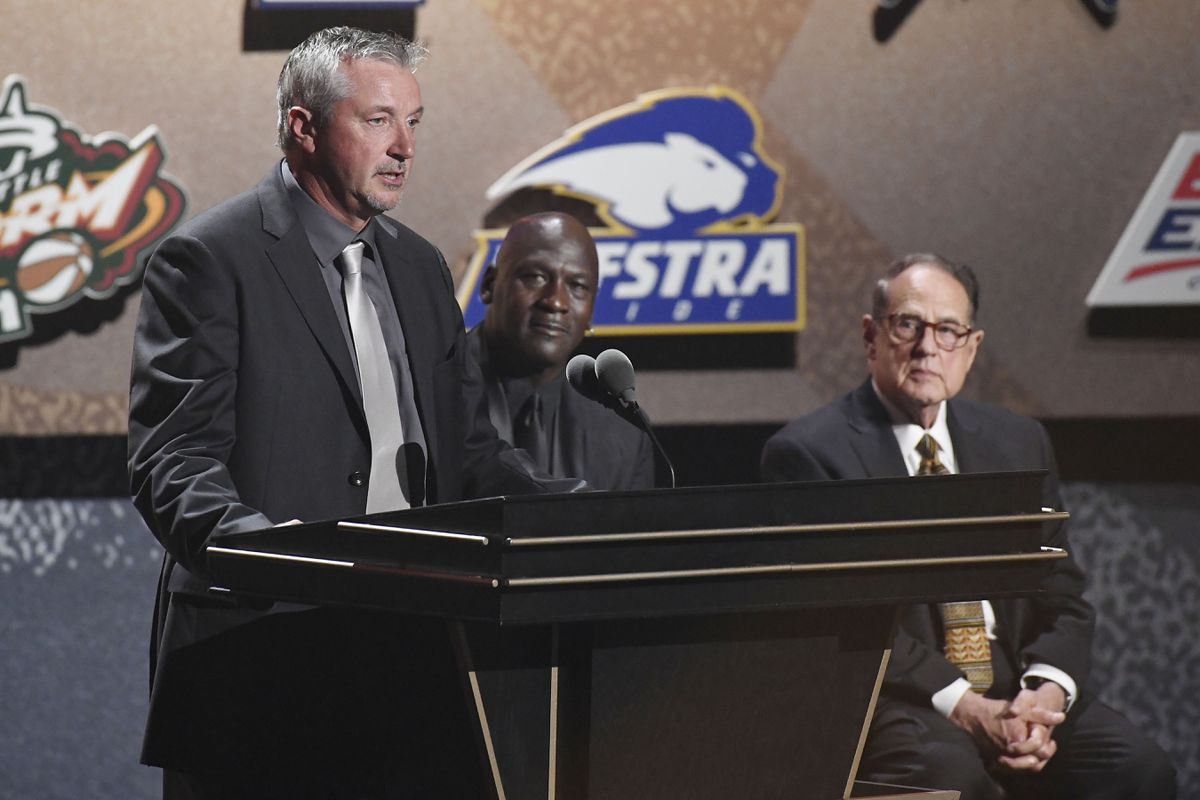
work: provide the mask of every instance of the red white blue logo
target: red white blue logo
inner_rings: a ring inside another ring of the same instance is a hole
[[[592,229],[599,256],[601,284],[593,317],[593,332],[600,335],[793,330],[804,327],[803,228],[795,224],[771,224],[782,202],[784,169],[763,150],[760,115],[740,93],[725,87],[662,90],[640,96],[634,102],[586,120],[500,177],[487,191],[488,200],[498,201],[524,188],[543,189],[589,202],[606,227]],[[485,267],[493,262],[505,230],[476,231],[477,249],[458,292],[468,327],[479,322],[485,313],[476,288]]]
[[[1088,296],[1088,307],[1117,306],[1160,306],[1200,304],[1200,132],[1188,132],[1179,136]]]

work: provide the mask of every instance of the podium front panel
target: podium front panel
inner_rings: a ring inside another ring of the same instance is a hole
[[[853,604],[899,603],[1034,591],[1047,562],[1066,554],[1041,550],[1042,528],[1067,516],[1040,508],[1040,472],[660,490],[503,497],[239,534],[212,543],[207,551],[214,576],[223,588],[273,599],[375,608],[509,625]]]

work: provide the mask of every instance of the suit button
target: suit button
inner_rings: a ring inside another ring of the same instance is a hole
[[[363,486],[366,482],[365,477],[361,471],[353,471],[348,477],[348,481],[352,486],[359,487]]]

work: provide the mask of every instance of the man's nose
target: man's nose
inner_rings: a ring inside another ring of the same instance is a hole
[[[415,154],[415,130],[406,124],[402,124],[388,152],[389,156],[401,160],[411,159]]]
[[[539,302],[545,307],[549,308],[556,311],[565,311],[568,306],[568,301],[566,287],[562,281],[552,280],[546,284],[539,298]]]
[[[921,328],[920,334],[914,344],[914,352],[918,352],[922,354],[936,354],[939,348],[936,339],[936,327],[925,323]]]

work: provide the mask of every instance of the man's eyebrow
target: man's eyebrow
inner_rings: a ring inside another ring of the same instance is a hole
[[[952,313],[950,314],[944,314],[937,317],[932,321],[938,323],[949,322],[957,324],[966,325],[961,316]],[[898,311],[894,312],[897,316],[912,318],[925,321],[924,316],[916,311]]]
[[[397,107],[389,104],[377,104],[368,108],[368,113],[384,112],[395,116],[397,112]],[[425,108],[422,106],[413,111],[406,116],[414,116],[423,115]]]

